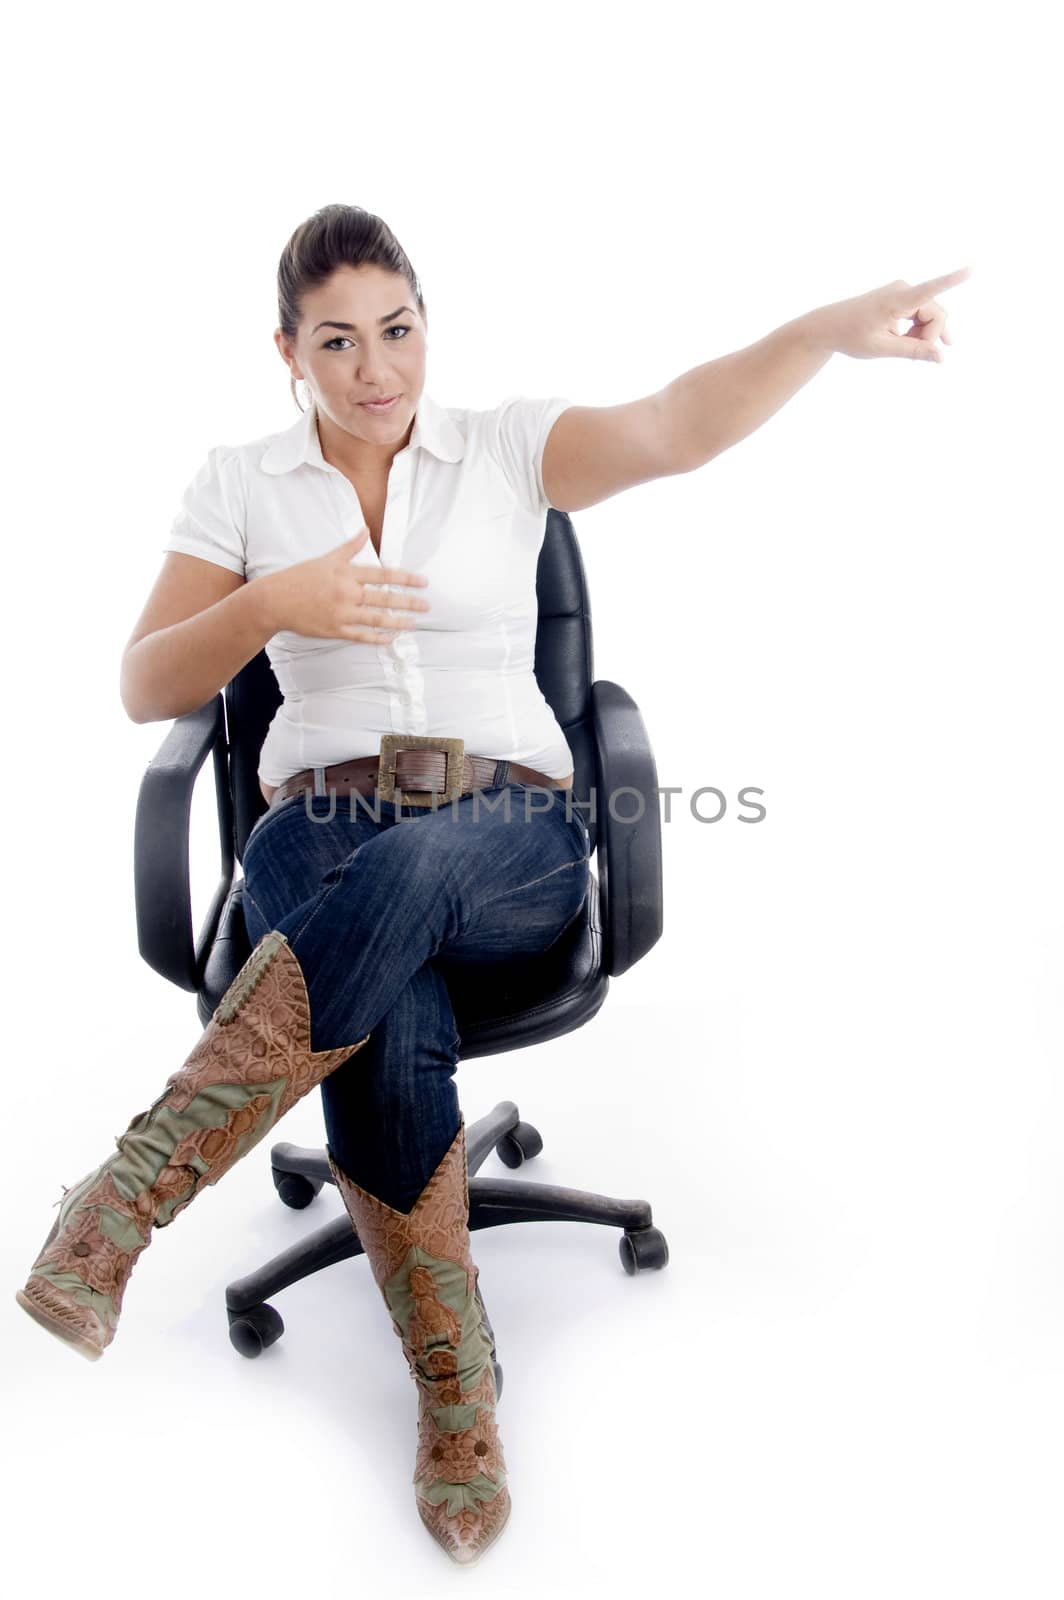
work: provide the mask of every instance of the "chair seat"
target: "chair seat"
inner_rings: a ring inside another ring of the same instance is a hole
[[[437,965],[447,984],[462,1044],[462,1059],[512,1050],[560,1036],[589,1021],[603,1004],[610,982],[603,965],[603,941],[597,877],[590,872],[588,894],[580,915],[548,951],[533,957],[474,965],[437,958]],[[197,1008],[204,1027],[251,951],[243,913],[243,879],[234,888],[223,909],[217,937],[208,960]]]
[[[463,1059],[506,1051],[555,1038],[589,1021],[603,1004],[610,982],[603,966],[603,942],[597,878],[591,871],[588,892],[581,913],[550,949],[535,957],[474,966],[437,957],[436,963],[447,984],[461,1040]]]

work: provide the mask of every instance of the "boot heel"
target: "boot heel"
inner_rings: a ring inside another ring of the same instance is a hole
[[[59,1319],[66,1309],[65,1304],[57,1300],[53,1305],[58,1315],[52,1315],[31,1297],[36,1291],[36,1285],[32,1280],[27,1289],[16,1291],[16,1299],[20,1306],[41,1326],[59,1340],[71,1347],[89,1360],[98,1360],[103,1352],[101,1345],[92,1342],[81,1333]]]
[[[468,1228],[469,1203],[464,1121],[464,1116],[451,1146],[409,1214],[397,1211],[358,1186],[328,1155],[334,1179],[391,1315],[419,1394],[418,1449],[413,1478],[418,1512],[427,1531],[455,1562],[470,1566],[497,1540],[509,1518],[511,1507],[504,1456],[495,1421],[494,1342],[479,1293]]]
[[[135,1263],[157,1229],[170,1225],[204,1187],[213,1184],[264,1137],[289,1108],[370,1039],[324,1051],[312,1051],[309,997],[299,962],[283,934],[275,930],[264,936],[233,981],[183,1067],[171,1076],[162,1094],[116,1140],[117,1150],[61,1199],[59,1214],[16,1301],[42,1327],[89,1359],[97,1359],[114,1337],[125,1289]]]

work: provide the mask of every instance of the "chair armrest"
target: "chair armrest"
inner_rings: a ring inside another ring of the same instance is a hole
[[[595,817],[597,828],[597,866],[604,927],[604,969],[611,977],[623,973],[649,951],[661,935],[663,923],[661,825],[656,767],[645,725],[635,702],[623,688],[607,680],[596,680],[591,687],[591,721],[596,763]],[[617,814],[611,815],[610,796]]]
[[[195,711],[176,719],[141,781],[135,821],[134,874],[139,953],[156,972],[183,989],[198,993],[223,908],[234,879],[232,805],[228,775],[228,750],[222,694]],[[196,779],[209,753],[213,756],[222,855],[221,876],[198,940],[194,945],[189,870],[189,834],[191,805]]]

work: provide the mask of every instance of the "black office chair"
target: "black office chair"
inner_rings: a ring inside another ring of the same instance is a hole
[[[595,812],[586,812],[594,855],[584,912],[547,953],[492,965],[490,984],[472,966],[436,959],[447,982],[465,1059],[519,1048],[558,1037],[589,1022],[603,1004],[611,977],[627,971],[655,944],[662,931],[662,868],[656,768],[642,718],[633,699],[612,681],[593,681],[592,638],[585,572],[569,515],[550,509],[537,572],[538,625],[535,658],[536,679],[568,739],[575,759],[574,796],[586,803],[594,789]],[[256,773],[263,739],[282,696],[264,650],[212,702],[176,720],[141,782],[135,825],[135,895],[140,954],[156,972],[195,995],[204,1028],[251,950],[242,908],[243,877],[234,870],[254,823],[266,808]],[[543,1184],[474,1176],[492,1148],[511,1170],[540,1152],[544,1141],[508,1100],[466,1129],[471,1231],[516,1222],[564,1219],[619,1227],[621,1261],[627,1274],[666,1265],[669,1250],[647,1203]],[[255,1356],[282,1335],[284,1324],[267,1297],[322,1268],[363,1252],[346,1212],[225,1291],[231,1342],[245,1356]],[[189,878],[189,823],[195,779],[208,755],[213,756],[222,857],[222,873],[198,940],[194,943]],[[332,1178],[325,1153],[279,1142],[271,1150],[273,1181],[284,1204],[305,1208]]]

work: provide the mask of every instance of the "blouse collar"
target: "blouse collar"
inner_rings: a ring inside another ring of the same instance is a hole
[[[268,473],[279,474],[292,470],[304,463],[324,468],[328,465],[323,458],[317,426],[317,407],[313,402],[293,426],[276,435],[262,457],[260,465]],[[443,461],[456,462],[463,458],[464,441],[460,432],[445,410],[423,389],[417,407],[409,444],[410,449],[423,448]]]

